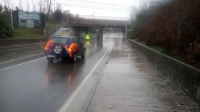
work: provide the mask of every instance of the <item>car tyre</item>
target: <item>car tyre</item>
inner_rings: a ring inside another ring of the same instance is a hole
[[[85,49],[84,49],[81,55],[81,58],[84,58],[85,56]]]
[[[53,52],[58,55],[62,53],[64,49],[63,45],[61,44],[55,44],[53,48]]]
[[[71,59],[71,60],[74,64],[77,60],[77,54],[75,52],[73,56]]]

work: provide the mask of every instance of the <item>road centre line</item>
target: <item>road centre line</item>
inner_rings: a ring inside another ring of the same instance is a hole
[[[26,62],[12,66],[2,69],[0,69],[0,72],[5,70],[19,66],[25,64],[35,61],[45,58],[46,57],[41,57],[43,58],[40,58]]]
[[[101,58],[95,65],[91,71],[89,73],[84,79],[75,91],[71,94],[69,98],[65,103],[60,109],[58,112],[65,112],[68,108],[69,106],[80,91],[89,78],[93,73],[94,71],[105,56],[112,47],[113,46],[110,46]]]

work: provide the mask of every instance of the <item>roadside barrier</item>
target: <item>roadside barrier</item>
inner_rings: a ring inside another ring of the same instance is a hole
[[[165,75],[166,75],[174,82],[192,98],[198,102],[200,105],[200,70],[197,69],[191,66],[179,61],[161,53],[151,49],[148,47],[132,40],[128,39],[127,38],[128,43],[131,47],[135,49],[143,55],[146,59],[151,64],[158,70]]]

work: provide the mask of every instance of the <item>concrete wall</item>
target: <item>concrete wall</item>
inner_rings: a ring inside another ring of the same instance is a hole
[[[123,38],[126,38],[126,31],[125,30],[127,29],[123,28],[122,27],[122,32]]]
[[[70,36],[70,28],[60,28],[54,35],[68,36]]]
[[[83,25],[88,26],[105,26],[120,27],[124,27],[126,23],[127,25],[128,23],[128,21],[118,20],[107,20],[93,19],[88,19],[78,18],[73,21],[70,21],[70,24],[73,26],[78,26],[76,25],[85,26]]]
[[[63,21],[63,22],[56,26],[55,28],[48,32],[47,37],[51,37],[53,35],[61,28],[65,26],[69,26],[69,23],[65,21]]]
[[[188,93],[190,97],[191,97],[199,103],[200,103],[200,71],[192,67],[177,60],[165,55],[160,53],[145,46],[141,44],[131,40],[127,39],[128,40],[128,44],[132,46],[132,47],[140,52],[146,59],[160,71],[165,75],[166,75],[178,85],[183,90],[187,93]]]
[[[96,27],[86,27],[77,26],[74,26],[70,27],[70,35],[74,35],[75,36],[80,37],[80,39],[85,39],[87,33],[91,34],[90,35],[91,40],[92,39],[99,38],[97,37],[103,38],[103,27],[98,27],[98,31],[97,32],[96,29]],[[90,30],[93,28],[95,29],[95,30]]]

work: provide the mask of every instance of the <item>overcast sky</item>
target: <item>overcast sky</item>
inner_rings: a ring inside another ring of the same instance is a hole
[[[54,2],[55,4],[55,8],[58,4],[59,5],[61,6],[63,11],[65,10],[69,10],[71,14],[88,15],[92,15],[94,14],[96,16],[102,16],[121,17],[129,17],[129,16],[131,12],[131,7],[133,6],[138,8],[143,0],[55,0],[51,0],[52,4],[52,10],[54,10]],[[21,1],[22,7],[25,8],[26,8],[26,3],[29,2],[30,4],[33,3],[38,3],[39,0],[0,0],[0,3],[4,4],[9,1],[10,1],[10,5],[13,5],[10,7],[15,7],[19,5],[19,1]],[[46,0],[42,0],[45,3]]]

